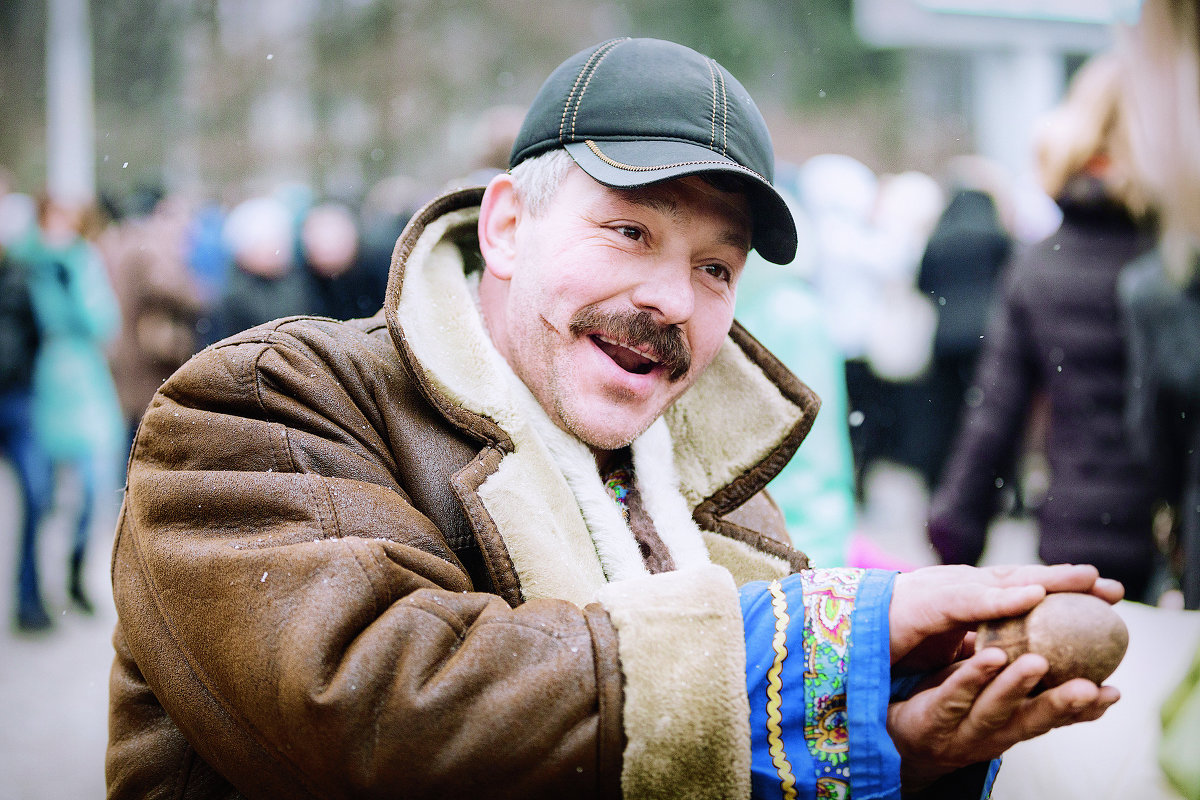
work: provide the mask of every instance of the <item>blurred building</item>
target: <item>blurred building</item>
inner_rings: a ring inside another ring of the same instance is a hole
[[[63,176],[93,172],[100,191],[126,191],[139,182],[192,190],[214,200],[235,201],[283,182],[305,182],[319,195],[349,200],[387,177],[403,174],[435,186],[473,166],[484,143],[478,123],[490,107],[527,105],[543,78],[564,55],[614,35],[655,36],[680,41],[725,62],[753,93],[769,119],[779,158],[798,164],[819,153],[841,152],[861,160],[880,175],[914,169],[934,174],[949,157],[978,152],[1008,166],[1023,167],[1031,120],[1060,96],[1066,75],[1087,55],[1110,44],[1112,23],[1135,19],[1139,0],[789,0],[456,0],[452,4],[381,0],[265,0],[259,3],[205,0],[5,1],[0,8],[0,163],[12,168],[26,192],[40,187],[59,140],[73,135],[75,163],[60,159]],[[62,34],[60,8],[90,11],[90,38]],[[74,102],[67,93],[87,60],[90,40],[95,89]],[[46,81],[54,69],[63,80]]]
[[[1115,26],[1135,23],[1141,0],[854,0],[855,31],[867,42],[879,48],[901,48],[905,54],[904,91],[912,131],[922,128],[921,119],[937,119],[961,113],[973,150],[1004,167],[1014,178],[1014,231],[1021,239],[1039,239],[1056,223],[1056,213],[1042,199],[1033,182],[1032,137],[1036,120],[1061,99],[1069,76],[1089,55],[1113,46]]]

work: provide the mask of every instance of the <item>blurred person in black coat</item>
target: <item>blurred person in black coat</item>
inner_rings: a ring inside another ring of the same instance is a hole
[[[928,240],[918,271],[917,287],[935,303],[938,315],[928,375],[922,381],[922,401],[909,424],[916,435],[909,450],[927,485],[933,491],[957,433],[962,404],[974,372],[983,341],[989,308],[1001,273],[1013,250],[1013,238],[1003,223],[996,197],[973,181],[964,181],[952,196]]]
[[[311,300],[306,275],[294,262],[295,240],[292,215],[281,201],[273,197],[263,196],[245,200],[234,208],[225,220],[222,236],[232,256],[234,266],[213,312],[213,319],[209,331],[213,342],[275,318],[310,313]]]
[[[310,291],[310,313],[341,320],[365,317],[374,314],[382,303],[385,286],[365,266],[360,257],[361,236],[357,220],[350,208],[339,203],[328,202],[315,206],[306,215],[300,232],[300,252]]]
[[[31,302],[25,265],[5,257],[0,249],[0,456],[9,460],[16,478],[20,497],[19,515],[21,527],[19,542],[15,621],[20,630],[30,631],[47,629],[52,625],[43,601],[37,564],[37,540],[42,519],[49,509],[53,492],[53,477],[49,460],[34,435],[32,419],[33,407],[32,377],[34,361],[40,338]]]
[[[1173,580],[1179,584],[1186,609],[1200,609],[1200,95],[1195,91],[1200,74],[1200,13],[1194,0],[1156,0],[1145,3],[1139,25],[1122,41],[1131,110],[1131,130],[1137,167],[1161,208],[1162,225],[1159,246],[1124,269],[1119,282],[1121,309],[1128,328],[1130,370],[1128,383],[1127,430],[1138,451],[1166,470],[1170,479],[1161,495],[1170,510],[1170,533],[1165,543]]]
[[[1114,57],[1105,54],[1089,61],[1072,80],[1065,102],[1040,125],[1037,154],[1043,186],[1063,210],[1064,221],[1057,232],[1016,259],[1005,275],[1003,290],[990,322],[963,425],[932,505],[928,536],[944,563],[976,563],[980,560],[1000,489],[1021,448],[1024,431],[1036,400],[1043,395],[1049,407],[1045,451],[1050,475],[1047,495],[1037,510],[1040,558],[1047,563],[1093,563],[1104,576],[1124,582],[1128,599],[1144,597],[1157,561],[1151,522],[1159,478],[1153,466],[1131,448],[1123,429],[1125,346],[1117,310],[1116,285],[1119,269],[1151,245],[1150,232],[1136,220],[1148,209],[1143,190],[1133,178],[1128,140],[1121,104],[1119,66]]]

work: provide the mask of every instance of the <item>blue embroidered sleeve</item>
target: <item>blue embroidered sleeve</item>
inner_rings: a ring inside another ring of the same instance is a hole
[[[746,583],[740,594],[747,653],[747,687],[751,710],[752,796],[756,798],[863,800],[898,800],[900,796],[900,758],[885,727],[888,702],[908,696],[921,676],[891,680],[888,617],[895,572],[841,568],[800,572],[779,581]],[[1000,763],[999,759],[958,771],[927,793],[931,798],[976,796],[988,800]]]
[[[832,569],[799,572],[780,581],[748,583],[741,589],[741,600],[747,647],[747,682],[751,711],[752,787],[754,798],[857,798],[899,798],[899,757],[885,728],[890,691],[890,661],[887,616],[895,573],[876,570]]]

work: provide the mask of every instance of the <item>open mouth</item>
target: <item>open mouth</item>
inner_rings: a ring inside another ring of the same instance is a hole
[[[593,305],[583,308],[572,316],[569,327],[570,334],[580,338],[586,337],[615,364],[628,374],[640,376],[652,375],[661,376],[672,382],[684,379],[691,370],[691,353],[680,326],[660,324],[645,310],[629,313],[607,312]]]
[[[645,350],[637,350],[600,334],[591,334],[590,337],[597,347],[607,355],[622,369],[633,374],[642,375],[648,374],[660,363],[658,358],[652,353]]]

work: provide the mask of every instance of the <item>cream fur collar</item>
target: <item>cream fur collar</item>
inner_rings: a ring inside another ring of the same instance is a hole
[[[633,578],[648,574],[635,539],[617,506],[604,488],[591,451],[587,446],[554,424],[524,384],[509,370],[513,398],[519,404],[573,493],[596,548],[605,576],[609,581]],[[674,467],[670,433],[664,421],[659,419],[631,445],[635,480],[656,531],[668,549],[678,569],[710,563],[700,533],[679,491],[679,479]]]
[[[457,241],[476,225],[478,207],[452,211],[429,221],[413,243],[404,263],[393,266],[404,271],[393,317],[423,382],[455,405],[496,422],[511,438],[514,446],[477,490],[499,532],[519,578],[523,598],[555,597],[583,604],[591,602],[605,583],[646,574],[636,542],[601,484],[588,448],[554,426],[493,346],[478,313]],[[767,572],[787,571],[781,559],[761,553],[742,553],[749,547],[696,527],[692,509],[763,460],[792,430],[805,413],[728,339],[714,362],[699,382],[633,445],[634,469],[649,514],[678,567],[726,561],[734,544],[739,559],[750,555],[763,561]]]

